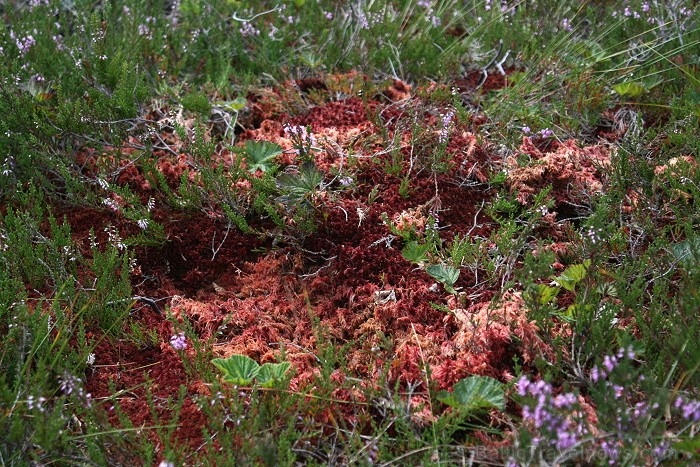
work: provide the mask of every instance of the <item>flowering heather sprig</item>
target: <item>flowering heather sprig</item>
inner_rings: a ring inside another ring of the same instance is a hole
[[[526,403],[523,407],[522,412],[524,421],[535,434],[532,441],[534,447],[544,446],[555,448],[560,451],[565,451],[575,447],[580,440],[589,433],[585,420],[577,405],[578,400],[576,395],[572,393],[565,393],[553,396],[553,386],[543,381],[532,382],[524,375],[517,383],[517,390],[519,395],[525,397],[529,396],[535,399],[535,403]]]
[[[253,27],[250,22],[245,22],[239,30],[239,32],[243,38],[244,37],[259,36],[260,34],[260,30]]]
[[[683,398],[679,396],[676,399],[673,405],[673,407],[679,410],[681,414],[682,418],[691,423],[696,423],[700,422],[700,401],[694,400],[687,401]]]
[[[600,228],[589,227],[585,234],[585,235],[593,245],[601,241],[601,235],[604,229]]]
[[[659,403],[646,400],[639,400],[631,405],[629,403],[630,399],[639,399],[639,394],[635,391],[631,381],[645,381],[643,375],[636,376],[629,373],[629,366],[626,371],[623,363],[633,362],[637,355],[631,347],[622,348],[614,355],[606,355],[600,366],[596,365],[591,369],[590,376],[592,381],[600,385],[603,390],[603,399],[597,403],[606,405],[605,418],[601,418],[600,429],[606,429],[607,433],[600,441],[599,446],[601,450],[607,457],[611,465],[617,463],[620,458],[622,452],[635,452],[643,445],[650,448],[655,459],[662,459],[669,450],[669,442],[662,440],[654,442],[647,431],[650,419],[661,416],[660,412],[661,408]],[[700,420],[700,410],[698,416]]]
[[[15,166],[14,157],[10,155],[6,158],[5,159],[2,165],[1,172],[3,176],[8,176],[12,174],[14,166]]]
[[[20,56],[22,59],[26,55],[33,46],[36,45],[36,41],[32,35],[28,35],[21,39],[16,39],[16,44],[19,50]]]
[[[307,156],[311,150],[317,143],[315,136],[307,130],[307,128],[303,126],[295,126],[287,123],[283,127],[286,136],[291,139],[297,153],[303,157]]]
[[[91,408],[91,394],[85,392],[85,391],[81,384],[83,380],[66,372],[61,376],[59,378],[60,388],[64,395],[68,396],[72,395],[82,403],[87,408]]]
[[[184,332],[181,332],[176,335],[173,335],[170,339],[170,343],[172,347],[176,350],[183,350],[187,348],[186,337]]]
[[[150,40],[154,37],[152,35],[153,31],[153,27],[156,22],[156,18],[151,16],[145,17],[145,23],[138,25],[138,34],[145,37]]]
[[[118,250],[123,251],[126,247],[116,228],[110,225],[103,230],[107,233],[108,237],[110,243],[118,249]]]
[[[438,140],[441,145],[447,142],[449,136],[449,132],[454,116],[454,111],[451,110],[445,114],[441,114],[441,126],[438,135]]]
[[[36,398],[32,395],[27,396],[27,406],[29,410],[34,410],[35,408],[38,412],[43,413],[46,411],[44,404],[47,400],[45,397],[41,397]]]

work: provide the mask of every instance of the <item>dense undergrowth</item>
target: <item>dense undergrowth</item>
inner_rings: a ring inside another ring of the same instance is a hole
[[[698,461],[700,410],[700,211],[695,200],[700,196],[700,36],[694,2],[669,1],[287,1],[181,0],[177,1],[13,0],[0,4],[0,333],[0,465],[631,465],[684,464]]]

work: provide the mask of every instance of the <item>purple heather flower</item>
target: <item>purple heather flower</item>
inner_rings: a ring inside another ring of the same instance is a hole
[[[175,350],[182,350],[186,349],[187,346],[186,339],[184,332],[180,332],[179,334],[175,335],[173,335],[170,339],[170,343]]]
[[[612,356],[606,355],[603,360],[603,365],[609,373],[613,371],[613,370],[617,365],[618,362],[616,357]]]
[[[546,128],[542,130],[541,129],[539,133],[542,138],[548,138],[554,135],[554,133],[551,129],[547,128]]]
[[[612,465],[615,464],[615,460],[619,457],[619,449],[612,443],[605,440],[601,444],[601,448],[606,455],[610,459],[609,463]]]
[[[652,453],[654,458],[658,460],[664,457],[668,451],[670,444],[666,441],[662,441],[657,447],[653,449]]]
[[[36,46],[36,41],[32,35],[29,35],[21,39],[16,39],[16,44],[19,50],[21,57],[24,57],[35,44]]]
[[[361,10],[358,16],[358,22],[361,28],[364,29],[369,29],[370,27],[368,19],[366,14],[362,11]]]
[[[324,13],[324,17],[328,20],[332,20],[334,18],[333,13],[329,11],[325,11]]]
[[[353,181],[352,177],[347,176],[339,179],[339,183],[343,186],[347,186],[351,185]]]
[[[697,423],[700,419],[700,402],[694,400],[685,403],[681,409],[683,418],[693,423]]]
[[[449,111],[448,113],[441,115],[441,127],[438,134],[438,143],[442,144],[447,142],[449,135],[449,130],[452,121],[454,117],[454,111]]]
[[[624,392],[624,388],[622,386],[613,384],[613,385],[609,386],[613,389],[615,398],[618,399],[621,397]]]
[[[523,126],[521,130],[524,134],[530,134],[531,132],[531,128],[528,126]]]
[[[521,376],[517,383],[518,393],[519,395],[524,397],[527,394],[530,383],[529,379],[525,376]]]

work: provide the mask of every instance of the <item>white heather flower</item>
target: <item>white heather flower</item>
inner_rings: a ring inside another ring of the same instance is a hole
[[[241,28],[239,28],[239,33],[240,33],[242,37],[257,36],[261,35],[260,34],[260,30],[253,27],[250,22],[245,22]]]
[[[149,224],[149,223],[148,219],[139,219],[137,222],[138,226],[143,230],[146,230]]]
[[[103,199],[102,203],[111,209],[116,212],[119,211],[119,207],[117,203],[113,200],[108,198],[104,198],[106,199]]]

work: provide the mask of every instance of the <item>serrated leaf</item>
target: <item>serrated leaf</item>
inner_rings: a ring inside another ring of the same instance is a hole
[[[405,259],[411,262],[418,263],[425,261],[427,258],[426,256],[430,246],[429,244],[420,244],[416,241],[412,241],[407,243],[402,250],[402,254]]]
[[[460,274],[459,270],[449,265],[442,263],[441,264],[433,265],[427,267],[426,272],[431,276],[443,284],[452,288],[458,279]]]
[[[265,172],[273,166],[273,161],[275,157],[283,152],[282,148],[277,144],[266,141],[260,141],[248,140],[246,143],[246,161],[248,164],[248,171],[252,173],[256,172],[258,169]]]
[[[581,264],[577,264],[567,267],[561,275],[557,276],[554,280],[559,286],[569,291],[573,291],[578,283],[586,277],[588,267],[590,266],[591,262],[590,260],[586,260]]]
[[[225,359],[216,358],[211,362],[223,372],[224,380],[240,386],[246,386],[252,384],[260,369],[259,364],[252,359],[244,355],[237,354]]]
[[[284,379],[285,374],[291,366],[291,363],[287,362],[282,362],[280,363],[266,363],[261,366],[257,376],[257,382],[264,387],[273,387],[278,382]]]
[[[461,380],[455,384],[452,393],[443,391],[437,395],[438,400],[449,406],[465,410],[489,409],[492,408],[503,410],[505,406],[505,392],[501,383],[493,378],[482,376],[472,376]]]
[[[284,173],[279,175],[276,179],[281,190],[287,194],[290,199],[298,198],[302,198],[308,194],[313,193],[320,185],[323,180],[323,172],[317,169],[313,162],[306,161],[300,166],[297,174]]]

